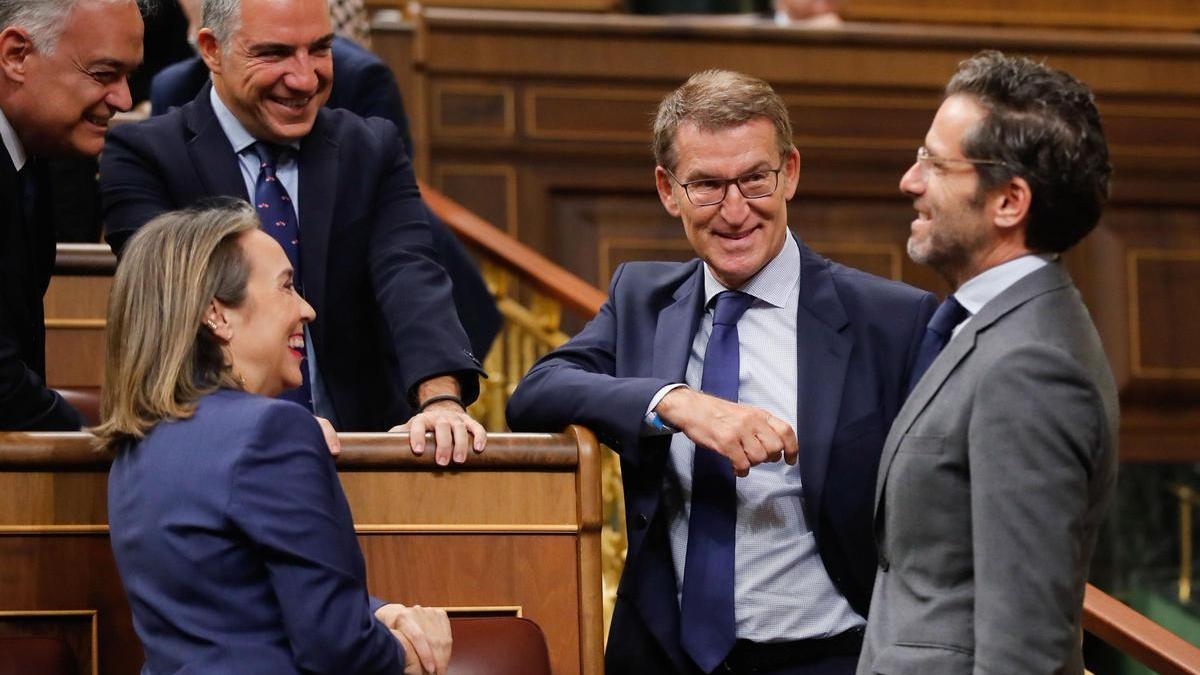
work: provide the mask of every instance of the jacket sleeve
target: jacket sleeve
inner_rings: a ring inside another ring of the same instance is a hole
[[[75,431],[79,430],[85,425],[81,415],[56,392],[46,387],[41,377],[30,369],[20,357],[16,341],[11,337],[6,326],[8,319],[0,305],[0,430]]]
[[[435,376],[453,374],[460,381],[462,401],[470,403],[479,396],[478,376],[483,371],[472,351],[455,309],[450,280],[445,270],[436,262],[428,216],[420,195],[410,161],[404,152],[393,125],[382,120],[370,119],[370,123],[382,145],[381,156],[388,158],[376,198],[368,255],[369,274],[378,303],[391,335],[400,367],[402,388],[411,398],[417,383]]]
[[[114,128],[107,136],[99,170],[102,213],[105,229],[105,239],[119,257],[128,240],[140,227],[155,217],[173,208],[169,198],[169,189],[163,177],[163,171],[157,167],[142,139],[138,135],[142,128],[141,123]]]
[[[1106,425],[1098,391],[1081,368],[1069,355],[1051,346],[1036,344],[1015,350],[979,379],[968,434],[975,600],[974,612],[975,673],[1057,672],[1072,649],[1078,649],[1079,635],[1074,631],[1083,599],[1078,596],[1088,569],[1081,534],[1096,524],[1087,522],[1092,479],[1105,456]]]
[[[617,342],[620,331],[648,330],[640,339],[652,339],[653,327],[619,326],[619,308],[623,306],[622,267],[616,269],[607,300],[597,315],[582,331],[563,346],[539,360],[517,387],[507,406],[507,421],[514,431],[559,431],[570,424],[581,424],[595,431],[601,441],[614,449],[627,461],[637,461],[636,454],[646,409],[655,393],[672,382],[656,377],[617,377]]]
[[[403,649],[387,628],[375,619],[365,585],[365,569],[347,502],[319,428],[312,416],[299,407],[282,403],[272,406],[260,421],[254,439],[236,467],[227,514],[261,553],[276,595],[298,669],[305,672],[398,673],[403,671]]]

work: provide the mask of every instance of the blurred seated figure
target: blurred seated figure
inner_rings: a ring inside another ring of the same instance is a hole
[[[108,510],[113,551],[146,657],[143,675],[174,673],[274,674],[444,672],[450,654],[450,626],[444,611],[384,603],[366,595],[364,561],[355,536],[351,514],[322,433],[310,410],[272,397],[301,383],[299,340],[315,311],[293,288],[292,267],[280,244],[259,229],[259,218],[249,203],[227,200],[219,205],[165,213],[151,221],[132,238],[115,278],[109,304],[106,376],[98,441],[115,456],[108,482]]]
[[[781,25],[792,25],[813,27],[832,26],[840,25],[842,21],[839,11],[843,4],[843,0],[775,0],[775,21]]]
[[[410,131],[400,91],[392,72],[378,57],[349,39],[338,35],[332,42],[333,78],[326,107],[348,110],[362,117],[380,117],[394,122],[410,158],[414,155]],[[436,258],[451,278],[454,304],[473,351],[481,359],[485,357],[501,327],[502,319],[475,262],[449,228],[430,211],[428,215]],[[156,116],[191,102],[210,80],[209,70],[200,55],[166,67],[154,77],[150,85],[151,114]],[[189,41],[195,44],[196,35],[201,25],[200,0],[178,0],[187,17]],[[340,12],[331,3],[331,17],[336,19]]]

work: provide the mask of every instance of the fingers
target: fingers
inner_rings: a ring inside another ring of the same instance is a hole
[[[412,646],[416,657],[425,673],[436,673],[438,667],[433,648],[418,618],[419,607],[414,607],[401,618],[399,630],[406,636]]]
[[[436,463],[440,466],[445,466],[449,464],[453,450],[454,438],[454,432],[451,420],[446,415],[438,415],[434,423],[435,447],[435,457]]]
[[[414,454],[418,455],[422,455],[425,449],[427,425],[426,417],[422,415],[416,415],[405,426],[409,426],[409,440],[410,446]]]
[[[782,450],[783,456],[787,464],[794,465],[798,462],[798,445],[797,436],[792,427],[785,422],[773,417],[769,421],[770,425],[782,442]],[[778,461],[777,457],[771,461]]]
[[[331,422],[327,419],[319,416],[314,416],[319,425],[330,453],[332,455],[336,457],[340,454],[341,450],[340,440]]]
[[[467,427],[473,439],[472,445],[474,452],[479,453],[483,452],[486,448],[487,440],[487,433],[483,425],[473,418],[468,418]]]

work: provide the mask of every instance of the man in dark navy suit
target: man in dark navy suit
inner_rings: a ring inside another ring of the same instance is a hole
[[[507,411],[513,430],[557,430],[573,422],[588,425],[621,456],[629,542],[606,654],[608,674],[733,672],[784,675],[848,675],[858,658],[876,565],[871,523],[875,474],[884,437],[903,400],[907,378],[935,302],[930,294],[825,260],[789,233],[786,204],[797,188],[800,161],[784,104],[766,82],[728,71],[699,72],[661,103],[655,125],[656,185],[666,212],[680,219],[698,259],[687,263],[631,262],[615,270],[607,303],[578,336],[537,363],[516,390]]]
[[[192,103],[162,116],[112,131],[101,164],[101,189],[108,240],[118,252],[129,236],[155,215],[214,196],[251,198],[264,217],[264,227],[294,257],[302,292],[318,314],[307,332],[307,389],[314,412],[341,430],[384,430],[404,422],[408,402],[419,411],[409,423],[414,451],[424,451],[424,431],[436,431],[438,461],[464,461],[469,449],[482,450],[485,435],[481,426],[467,415],[463,407],[477,396],[479,367],[452,306],[450,280],[435,261],[428,223],[407,155],[392,122],[323,108],[331,86],[333,37],[325,0],[245,0],[239,2],[206,2],[197,46],[213,77]]]
[[[64,157],[93,157],[100,152],[107,123],[116,112],[131,108],[128,76],[142,60],[143,25],[135,2],[103,2],[96,0],[46,0],[36,3],[19,0],[0,0],[0,199],[0,430],[77,430],[85,423],[79,413],[45,384],[45,340],[43,300],[54,267],[55,241],[46,159]]]
[[[395,122],[410,159],[415,153],[400,90],[390,69],[377,56],[350,40],[336,35],[332,44],[333,80],[326,107],[345,109],[363,117],[380,117]],[[452,281],[455,307],[475,353],[482,359],[487,354],[503,322],[494,299],[481,276],[478,267],[461,243],[444,223],[430,211],[428,215],[434,242],[435,258],[446,270]],[[150,83],[151,114],[160,115],[191,102],[210,80],[208,67],[199,55],[167,67],[157,74]],[[189,39],[193,41],[201,23],[199,0],[181,0],[181,6],[189,19]]]

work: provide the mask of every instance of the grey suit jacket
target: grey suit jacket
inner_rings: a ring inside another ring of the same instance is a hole
[[[1087,572],[1098,529],[1115,485],[1118,408],[1116,389],[1099,337],[1074,285],[1060,264],[1050,264],[1016,282],[981,309],[939,355],[901,409],[885,442],[876,489],[875,530],[881,557],[858,674],[925,675],[980,673],[1027,674],[1081,673],[1080,620]]]

